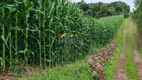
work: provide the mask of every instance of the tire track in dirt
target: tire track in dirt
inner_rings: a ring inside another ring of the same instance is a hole
[[[126,39],[125,35],[126,37],[126,32],[124,28],[123,30],[123,42],[122,53],[121,53],[117,63],[116,72],[115,70],[114,80],[127,80],[127,74],[124,68],[125,64],[124,64],[126,59],[125,52],[124,52],[126,47],[125,43],[126,45]]]
[[[10,76],[6,75],[8,76],[4,75],[5,76],[1,75],[0,76],[0,80],[19,80],[17,78],[13,76]]]
[[[137,43],[136,40],[137,42],[136,38],[136,34],[135,36],[136,32],[132,32],[131,37],[132,35],[133,46],[133,50],[134,58],[134,62],[136,66],[137,70],[137,75],[138,73],[139,80],[142,80],[142,60],[138,51],[137,47]],[[135,27],[133,22],[132,21],[130,25],[132,29],[135,29],[136,27],[136,25]]]

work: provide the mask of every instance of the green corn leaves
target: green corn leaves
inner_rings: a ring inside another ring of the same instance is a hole
[[[6,65],[10,65],[10,71],[14,70],[16,73],[20,67],[28,67],[28,64],[38,65],[42,68],[46,68],[48,66],[52,67],[53,66],[60,64],[70,63],[79,59],[83,58],[88,52],[90,44],[103,44],[103,45],[109,42],[113,37],[118,28],[118,27],[123,20],[123,16],[115,16],[110,18],[97,20],[93,18],[85,17],[83,16],[82,12],[75,4],[71,3],[66,0],[34,0],[36,1],[28,0],[24,0],[16,1],[13,0],[9,1],[0,1],[0,56],[0,69],[4,71],[5,71],[5,69]],[[67,34],[62,37],[63,38],[59,38],[65,33]]]

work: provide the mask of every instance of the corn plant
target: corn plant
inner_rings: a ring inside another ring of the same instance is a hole
[[[17,73],[21,67],[28,69],[29,64],[32,65],[37,65],[41,68],[51,67],[56,65],[70,63],[80,59],[87,55],[89,50],[89,45],[94,44],[102,44],[104,45],[108,43],[113,37],[119,26],[123,20],[123,16],[115,16],[110,18],[104,19],[99,19],[99,20],[92,18],[83,16],[83,12],[74,4],[66,0],[13,0],[3,1],[5,0],[1,1],[0,2],[0,36],[1,34],[0,41],[0,69],[4,72],[8,68],[10,72],[13,71]],[[60,38],[60,36],[65,33],[67,34],[62,38]],[[11,65],[8,67],[6,66]]]

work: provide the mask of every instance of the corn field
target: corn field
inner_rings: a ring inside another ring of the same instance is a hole
[[[98,20],[93,18],[85,17],[83,16],[83,12],[74,4],[66,0],[1,0],[0,3],[0,70],[5,72],[8,68],[8,71],[13,71],[17,72],[20,67],[26,67],[29,65],[37,65],[41,67],[42,68],[51,67],[56,65],[70,63],[82,58],[86,55],[88,54],[90,44],[102,44],[104,45],[110,41],[113,37],[118,28],[119,24],[120,25],[124,18],[123,16],[117,16],[111,17],[107,19],[100,19]],[[60,36],[65,33],[69,34],[69,35],[62,38],[60,38]]]

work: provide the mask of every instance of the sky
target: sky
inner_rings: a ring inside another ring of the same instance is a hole
[[[122,1],[129,5],[131,9],[131,12],[134,8],[134,0],[83,0],[87,3],[100,2],[110,3],[116,1]],[[71,2],[80,2],[82,0],[71,0]]]

